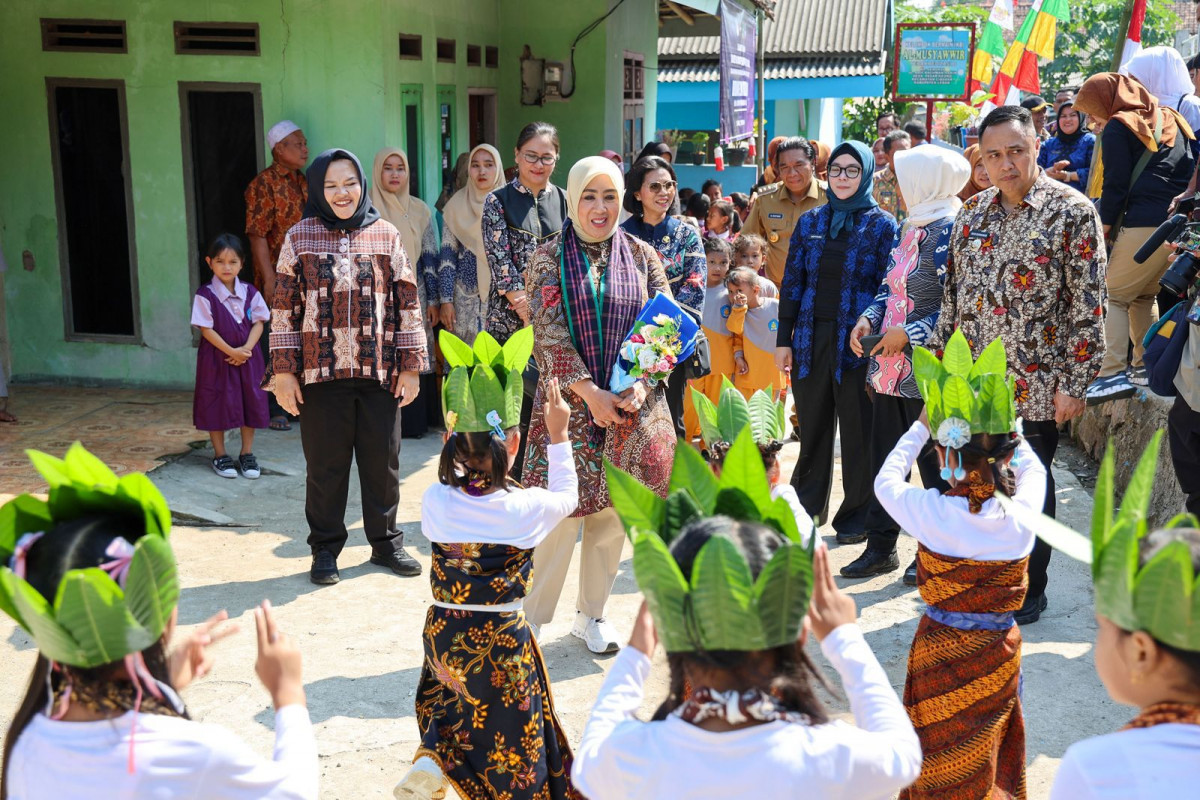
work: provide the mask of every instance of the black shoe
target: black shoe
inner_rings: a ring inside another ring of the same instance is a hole
[[[836,544],[843,545],[857,544],[866,541],[867,535],[865,531],[856,531],[846,532],[838,531],[835,536]]]
[[[1027,625],[1037,622],[1040,618],[1040,614],[1048,607],[1047,599],[1044,593],[1034,598],[1027,597],[1024,604],[1020,610],[1015,613],[1014,618],[1018,625]]]
[[[414,576],[422,574],[422,568],[420,563],[406,552],[402,547],[394,552],[386,553],[373,553],[370,557],[370,563],[386,567],[399,576]]]
[[[915,558],[905,570],[903,576],[903,584],[909,586],[917,586],[917,562]]]
[[[843,577],[852,578],[864,578],[893,571],[900,567],[895,550],[888,551],[872,548],[869,544],[862,554],[849,564],[841,568],[840,573]]]
[[[312,558],[312,565],[310,571],[310,581],[315,584],[322,585],[331,585],[339,582],[340,577],[335,557],[329,551],[322,549],[314,552]]]

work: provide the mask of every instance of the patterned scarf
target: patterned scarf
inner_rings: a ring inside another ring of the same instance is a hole
[[[598,290],[591,274],[590,264],[569,218],[563,226],[561,240],[561,287],[573,344],[597,385],[606,388],[621,345],[637,319],[642,307],[642,290],[641,279],[634,262],[627,234],[619,226],[610,239],[611,251],[608,266],[601,274]]]
[[[1137,717],[1121,729],[1128,730],[1140,728],[1147,728],[1162,724],[1178,723],[1200,725],[1200,705],[1172,702],[1165,702],[1152,705],[1143,709]]]
[[[760,689],[752,689],[740,693],[735,690],[721,692],[704,687],[695,690],[673,713],[685,721],[697,725],[708,719],[722,719],[733,726],[752,720],[763,722],[783,721],[791,723],[811,724],[809,717],[805,714],[788,710],[782,707],[777,699]]]
[[[995,484],[990,482],[984,482],[981,473],[977,470],[970,470],[967,483],[960,483],[945,493],[946,496],[959,497],[964,497],[968,498],[970,514],[979,514],[983,504],[988,500],[992,499],[996,490]]]

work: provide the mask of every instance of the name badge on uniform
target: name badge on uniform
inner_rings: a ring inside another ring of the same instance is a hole
[[[977,251],[980,250],[985,240],[989,238],[988,232],[983,230],[970,230],[968,233],[969,245],[972,249]]]
[[[781,213],[771,212],[767,215],[769,219],[784,219],[784,215]]]

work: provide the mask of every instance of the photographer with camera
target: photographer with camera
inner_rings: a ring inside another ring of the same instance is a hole
[[[1106,124],[1102,136],[1103,188],[1098,206],[1110,252],[1106,279],[1108,303],[1105,331],[1106,351],[1098,377],[1087,389],[1087,404],[1093,405],[1131,396],[1138,386],[1146,386],[1142,339],[1157,317],[1156,302],[1158,283],[1167,267],[1167,250],[1160,248],[1142,264],[1132,256],[1167,218],[1171,203],[1188,185],[1196,164],[1189,143],[1195,140],[1188,125],[1174,109],[1160,106],[1156,98],[1136,79],[1115,73],[1101,73],[1088,79],[1078,93],[1074,108]],[[1133,344],[1132,360],[1128,357],[1130,340]]]
[[[1148,356],[1153,390],[1165,396],[1175,395],[1175,402],[1168,415],[1168,436],[1172,461],[1180,487],[1186,496],[1186,511],[1200,515],[1200,329],[1200,278],[1200,223],[1186,224],[1186,218],[1181,214],[1161,226],[1155,237],[1170,238],[1165,247],[1174,251],[1169,257],[1171,264],[1162,281],[1164,290],[1183,296],[1182,304],[1170,310],[1168,319],[1147,338],[1161,339],[1164,345],[1156,363]],[[1178,364],[1171,377],[1171,368],[1176,359]],[[1156,345],[1148,343],[1148,349],[1153,353]]]

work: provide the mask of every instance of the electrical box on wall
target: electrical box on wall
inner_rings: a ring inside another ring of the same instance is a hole
[[[542,105],[548,101],[565,101],[564,92],[565,67],[563,63],[534,57],[528,45],[526,45],[521,57],[521,105]]]
[[[545,62],[543,73],[544,93],[544,100],[562,101],[564,67],[561,62]]]

